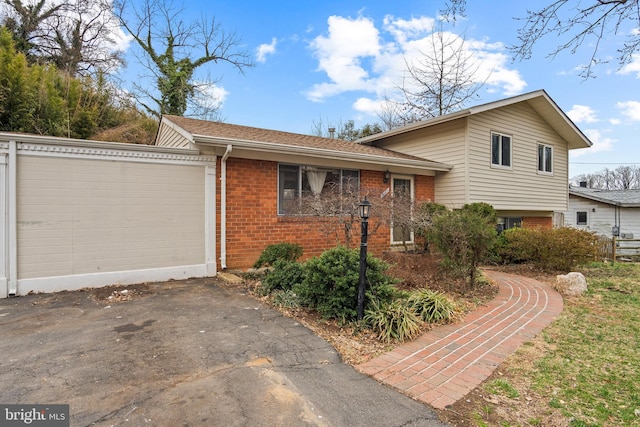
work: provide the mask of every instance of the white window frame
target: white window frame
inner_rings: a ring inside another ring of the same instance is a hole
[[[412,206],[415,201],[415,181],[414,176],[408,175],[399,175],[393,174],[391,177],[390,187],[391,191],[391,196],[392,198],[395,190],[393,187],[394,179],[399,179],[406,180],[410,181],[411,190],[410,195],[410,199]],[[391,245],[394,246],[402,245],[403,241],[394,241],[394,229],[393,220],[391,220],[390,233],[390,237]],[[410,240],[405,242],[407,244],[412,246],[415,242],[415,238],[413,230],[410,230]]]
[[[552,175],[554,170],[553,166],[554,152],[552,145],[542,143],[538,143],[537,148],[537,169],[539,174],[546,175]],[[549,148],[550,154],[550,161],[549,165],[551,170],[546,170],[547,162],[547,154]],[[542,147],[542,159],[540,150]],[[542,160],[542,165],[540,164]]]
[[[513,161],[513,136],[508,134],[492,131],[490,141],[490,163],[492,168],[503,169],[512,169]],[[493,142],[495,136],[500,137],[500,141],[499,148],[498,163],[494,163],[494,153]],[[509,156],[507,165],[504,164],[505,158],[504,160],[503,145],[503,138],[509,138]]]

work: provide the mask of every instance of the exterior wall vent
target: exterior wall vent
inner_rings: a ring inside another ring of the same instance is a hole
[[[625,232],[621,233],[620,234],[620,238],[625,239],[633,239],[633,233]]]

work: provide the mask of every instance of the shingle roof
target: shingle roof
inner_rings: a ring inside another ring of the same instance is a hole
[[[424,158],[409,155],[378,147],[363,145],[353,142],[329,138],[244,126],[218,122],[214,122],[169,115],[164,115],[165,118],[189,132],[196,140],[198,136],[245,141],[251,141],[257,143],[265,143],[280,144],[284,146],[289,146],[322,149],[340,152],[383,157],[391,159],[400,159],[433,163],[437,163]]]
[[[570,194],[577,196],[582,197],[601,202],[624,207],[640,207],[640,189],[614,190],[608,190],[594,189],[579,187],[578,188],[572,187],[569,191]]]

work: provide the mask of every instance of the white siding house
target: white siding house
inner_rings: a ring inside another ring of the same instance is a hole
[[[592,231],[604,236],[611,237],[615,235],[622,239],[640,239],[640,189],[620,190],[602,190],[579,187],[569,189],[569,208],[565,215],[565,225]]]

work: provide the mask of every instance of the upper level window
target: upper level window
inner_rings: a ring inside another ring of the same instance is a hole
[[[491,147],[491,160],[492,166],[511,167],[512,140],[511,136],[497,133],[492,133],[491,136],[492,140]]]
[[[329,209],[334,204],[339,204],[339,198],[359,193],[359,181],[360,175],[358,170],[347,170],[324,168],[320,167],[278,164],[278,214],[287,214],[291,215],[312,213],[314,206],[318,200],[324,200],[325,208]]]
[[[553,173],[553,147],[549,145],[543,144],[538,144],[538,171],[540,172],[549,173]]]

